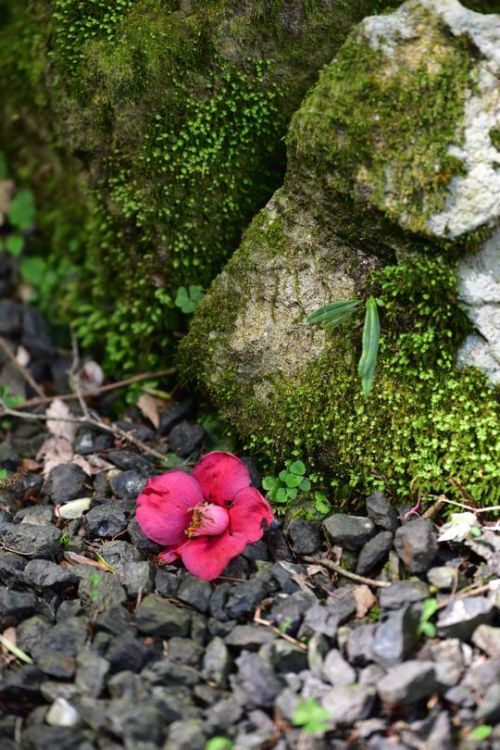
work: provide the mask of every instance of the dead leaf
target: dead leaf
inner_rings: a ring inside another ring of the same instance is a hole
[[[452,541],[462,541],[470,535],[471,528],[479,525],[476,515],[470,512],[465,512],[463,513],[455,513],[451,514],[450,521],[445,524],[441,527],[438,539],[439,542]]]
[[[0,227],[5,223],[5,218],[8,212],[16,191],[15,185],[12,180],[0,180]]]
[[[109,572],[109,565],[86,557],[77,553],[66,551],[64,554],[65,561],[71,565],[83,564],[91,566],[107,572]]]
[[[46,416],[49,418],[47,422],[47,428],[51,434],[58,438],[62,438],[72,444],[75,438],[78,427],[78,424],[65,420],[70,420],[74,417],[65,402],[55,398],[51,403],[46,412]]]
[[[67,519],[73,519],[80,518],[85,512],[89,510],[92,501],[91,498],[79,498],[60,505],[55,505],[54,512],[55,516]]]
[[[73,458],[73,451],[71,443],[64,438],[51,436],[45,440],[36,456],[37,460],[43,460],[43,475],[45,479],[53,468],[63,463],[70,463]]]
[[[17,361],[21,367],[27,367],[29,363],[31,358],[29,352],[20,344],[17,349],[15,357]]]
[[[79,372],[80,385],[82,392],[90,395],[98,392],[104,381],[104,372],[98,363],[92,360],[85,362]]]
[[[377,600],[367,585],[361,584],[362,585],[355,586],[352,593],[355,599],[357,609],[356,616],[359,620],[364,617],[372,607],[376,605]]]
[[[143,392],[138,399],[137,404],[142,413],[153,425],[158,430],[160,418],[159,418],[158,405],[155,398],[149,394]]]

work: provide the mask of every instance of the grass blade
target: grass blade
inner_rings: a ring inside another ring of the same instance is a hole
[[[308,317],[309,324],[320,324],[327,328],[333,328],[349,319],[359,306],[361,300],[345,300],[326,305],[318,309]]]
[[[0,634],[0,643],[3,647],[9,651],[18,659],[28,664],[32,664],[34,663],[30,656],[28,655],[9,640]]]
[[[362,352],[358,367],[358,372],[361,379],[361,383],[363,395],[367,396],[372,388],[377,360],[378,354],[380,335],[380,325],[377,302],[373,296],[370,296],[366,303],[366,309],[362,340]]]

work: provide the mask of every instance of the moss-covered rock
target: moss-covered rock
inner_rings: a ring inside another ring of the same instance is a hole
[[[470,179],[478,163],[467,158],[468,103],[481,94],[479,80],[486,60],[494,76],[495,48],[485,49],[484,41],[498,33],[500,18],[471,15],[455,0],[411,0],[391,16],[367,19],[354,31],[294,117],[288,136],[289,164],[285,184],[247,230],[241,246],[200,305],[180,352],[180,366],[213,400],[246,441],[269,462],[279,463],[296,452],[320,468],[331,482],[337,500],[382,486],[400,498],[413,494],[424,498],[441,492],[473,498],[479,502],[499,503],[500,467],[497,460],[500,444],[498,392],[477,368],[456,368],[457,353],[471,325],[461,307],[457,285],[456,263],[491,235],[499,217],[491,207],[497,199],[488,153],[482,173],[489,176],[483,185],[491,206],[481,213],[476,204],[468,215],[474,217],[455,240],[452,219],[447,232],[435,220],[447,210],[453,218],[461,181]],[[306,316],[321,304],[372,293],[382,300],[382,338],[374,388],[368,399],[362,396],[355,366],[359,358],[362,319],[327,332],[310,327]],[[471,23],[455,33],[464,18]],[[487,106],[483,125],[492,112]]]
[[[207,284],[238,243],[243,228],[281,182],[284,158],[283,138],[289,118],[321,66],[330,59],[354,22],[370,12],[397,5],[397,0],[353,0],[346,4],[330,0],[126,0],[82,2],[75,0],[0,1],[0,16],[4,22],[0,34],[1,97],[6,105],[0,132],[15,153],[20,171],[36,183],[47,229],[54,230],[52,263],[69,271],[60,285],[68,314],[77,314],[77,329],[84,344],[105,343],[108,365],[117,369],[152,366],[171,349],[169,333],[181,324],[172,301],[180,284]],[[46,210],[51,200],[58,207],[56,216]],[[66,263],[70,238],[72,264]]]

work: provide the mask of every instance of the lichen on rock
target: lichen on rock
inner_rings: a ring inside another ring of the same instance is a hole
[[[457,497],[465,488],[478,502],[499,502],[499,395],[481,372],[469,366],[457,368],[457,354],[471,328],[462,304],[473,304],[479,328],[486,334],[485,295],[470,299],[474,291],[469,273],[497,274],[495,240],[476,256],[500,217],[493,211],[470,208],[474,217],[455,239],[452,232],[436,231],[432,219],[451,209],[457,185],[480,165],[457,156],[459,147],[468,154],[468,104],[480,91],[480,70],[491,47],[476,36],[486,28],[485,39],[490,41],[500,29],[500,17],[490,16],[487,24],[454,1],[410,0],[393,14],[365,20],[355,29],[294,116],[288,135],[288,169],[284,186],[254,220],[241,245],[200,306],[178,358],[185,373],[195,379],[247,442],[269,461],[278,463],[296,451],[320,468],[330,480],[337,500],[383,485],[399,497],[446,492]],[[356,373],[362,319],[328,333],[312,330],[305,319],[313,306],[372,293],[382,299],[382,340],[374,390],[367,400],[361,395]],[[485,202],[497,200],[489,170],[492,153],[478,150],[485,162]],[[471,36],[467,36],[458,21],[471,13]],[[457,261],[466,254],[459,271],[460,285],[457,289]],[[489,128],[490,100],[483,98]]]

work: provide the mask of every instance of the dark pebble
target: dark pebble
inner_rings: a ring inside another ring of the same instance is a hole
[[[174,426],[170,432],[168,438],[169,449],[173,451],[178,456],[185,459],[199,449],[202,445],[206,435],[204,428],[198,424],[193,424],[187,421],[182,421]]]
[[[85,496],[85,484],[91,481],[90,479],[80,466],[70,463],[56,465],[50,472],[45,487],[45,491],[53,503],[57,504],[64,503]]]

